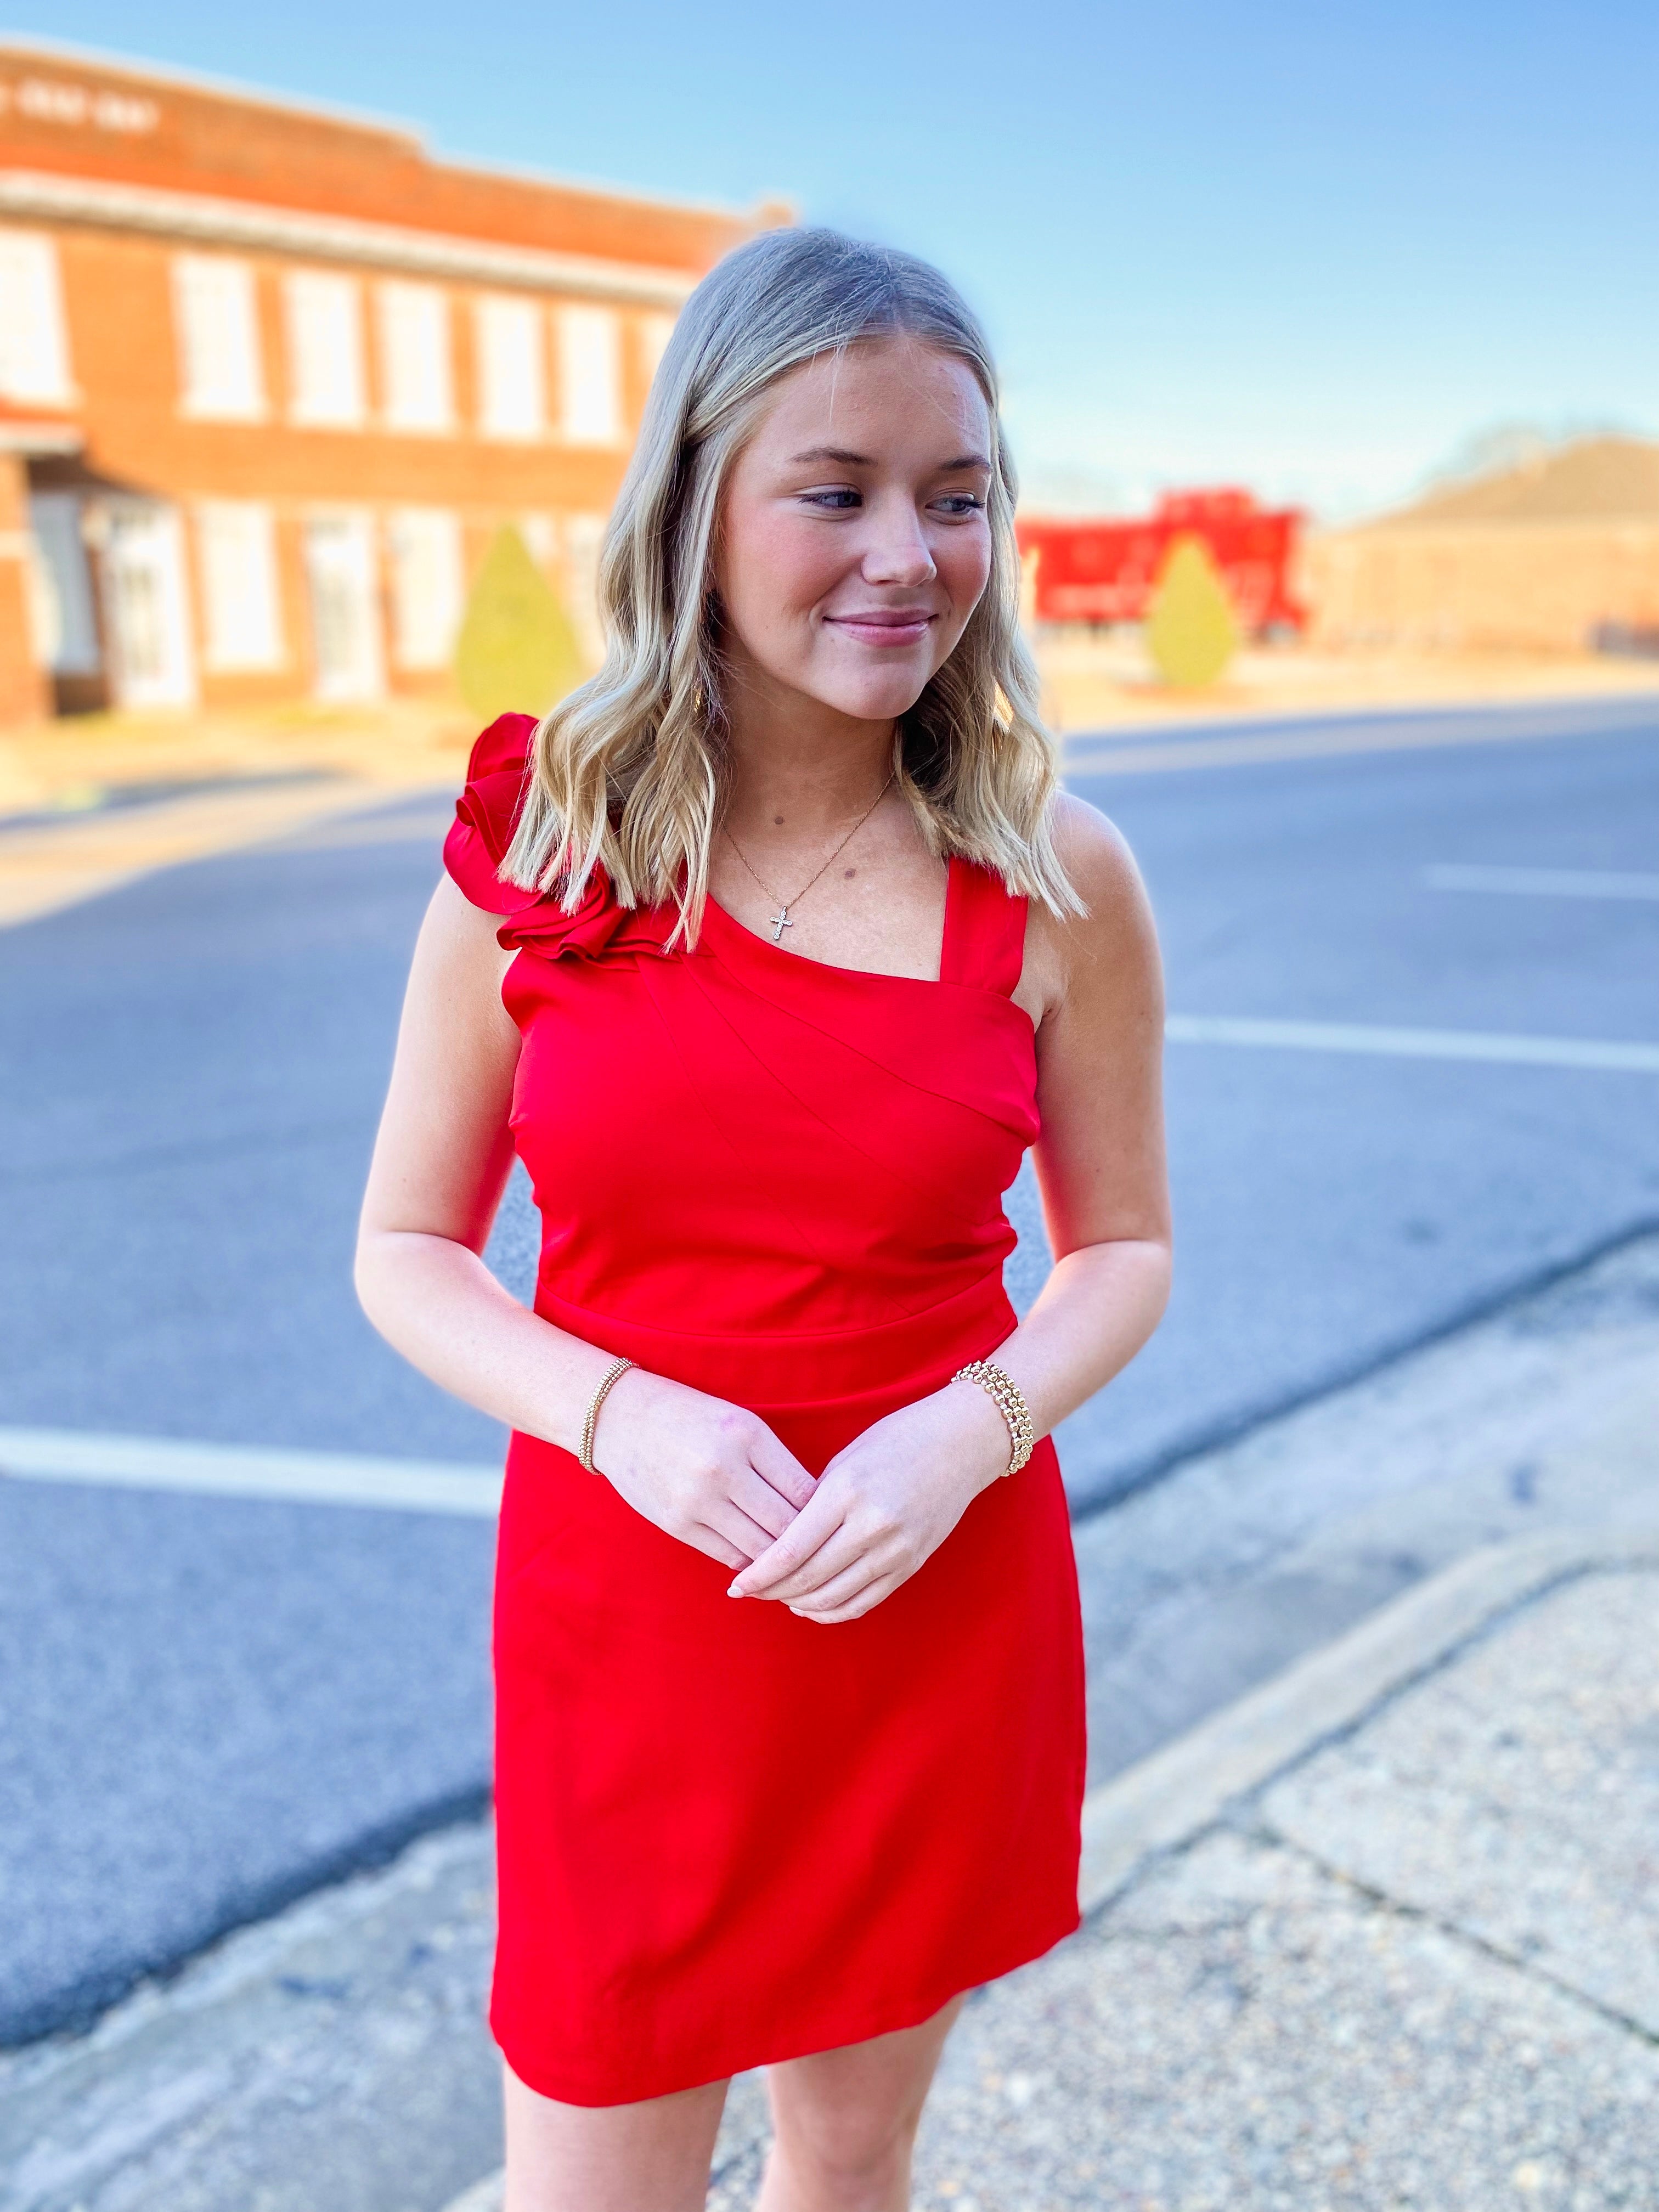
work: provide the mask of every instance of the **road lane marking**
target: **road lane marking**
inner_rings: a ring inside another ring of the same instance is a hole
[[[1165,1036],[1175,1042],[1344,1053],[1395,1057],[1565,1067],[1659,1075],[1659,1044],[1310,1021],[1171,1014],[1166,1018]]]
[[[1310,712],[1298,717],[1299,726],[1211,723],[1203,734],[1194,735],[1191,723],[1163,732],[1080,732],[1062,741],[1062,768],[1066,777],[1191,770],[1427,749],[1540,740],[1652,734],[1659,726],[1659,697],[1633,702],[1627,696],[1605,704],[1625,711],[1601,712],[1601,701],[1561,701],[1515,712],[1492,708],[1407,714],[1379,720],[1324,720]]]
[[[1602,899],[1659,901],[1659,873],[1444,863],[1427,865],[1422,873],[1431,888],[1474,892]]]
[[[0,1478],[239,1498],[493,1518],[499,1507],[502,1474],[489,1467],[311,1451],[286,1450],[27,1427],[0,1427]]]

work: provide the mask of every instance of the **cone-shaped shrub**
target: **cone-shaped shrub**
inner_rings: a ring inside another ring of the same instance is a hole
[[[496,532],[473,584],[456,646],[454,670],[458,685],[469,710],[484,722],[513,709],[540,715],[582,680],[586,672],[570,623],[550,586],[533,562],[518,530],[508,524]]]
[[[1224,584],[1207,546],[1194,535],[1178,537],[1170,547],[1153,594],[1146,627],[1147,649],[1163,682],[1173,688],[1197,690],[1215,682],[1226,668],[1239,642],[1239,626]]]

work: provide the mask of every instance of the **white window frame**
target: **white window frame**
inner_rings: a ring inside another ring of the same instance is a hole
[[[560,528],[566,586],[563,600],[588,665],[597,667],[605,657],[605,639],[599,599],[599,573],[608,517],[599,513],[572,513],[562,516]]]
[[[560,434],[569,445],[610,448],[623,444],[625,434],[622,386],[621,318],[613,307],[586,303],[562,303],[554,310],[560,374]]]
[[[30,607],[33,643],[38,664],[57,677],[90,677],[100,673],[103,665],[91,574],[83,539],[82,498],[74,492],[58,491],[28,495]]]
[[[478,427],[482,435],[491,440],[522,443],[540,441],[546,431],[545,336],[538,303],[522,295],[482,295],[474,301]]]
[[[653,312],[641,315],[638,320],[636,332],[639,356],[644,372],[644,381],[647,387],[653,382],[676,325],[677,318],[666,313]]]
[[[392,587],[392,659],[398,670],[411,672],[439,671],[449,667],[465,609],[465,574],[460,517],[445,508],[406,507],[392,510],[387,518],[387,543]]]
[[[203,501],[195,510],[198,568],[202,602],[204,669],[214,673],[264,672],[279,669],[285,664],[273,511],[263,501]]]
[[[183,532],[178,510],[168,502],[120,496],[104,500],[95,518],[100,528],[100,580],[113,696],[118,706],[139,709],[191,706],[197,697],[196,665],[185,568]]]
[[[520,515],[516,526],[534,565],[545,574],[552,570],[559,557],[559,537],[556,519],[545,511],[532,511]]]
[[[311,624],[314,696],[329,701],[358,702],[384,696],[384,647],[379,577],[379,549],[372,513],[360,508],[319,508],[307,520],[303,544]],[[331,538],[346,556],[342,568],[358,572],[347,577],[348,586],[359,592],[356,610],[362,623],[355,642],[360,647],[355,661],[327,669],[318,632],[323,612],[320,602],[331,562],[325,547]]]
[[[50,235],[0,226],[0,396],[23,404],[68,405],[76,398],[71,380],[68,337],[56,242]]]
[[[172,273],[181,414],[193,419],[252,422],[264,420],[267,413],[255,274],[251,264],[225,255],[183,253],[173,257]]]
[[[386,429],[403,434],[442,434],[453,432],[455,420],[449,296],[441,286],[389,278],[376,286],[375,296],[382,422]]]
[[[289,420],[298,427],[336,429],[360,429],[366,421],[367,407],[361,286],[356,277],[333,270],[298,269],[286,272],[283,282],[289,376]]]

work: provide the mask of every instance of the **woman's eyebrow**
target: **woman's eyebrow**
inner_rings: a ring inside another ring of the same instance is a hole
[[[867,467],[876,465],[872,457],[846,449],[821,445],[790,457],[790,465],[804,465],[828,462],[851,467]],[[990,473],[992,464],[984,454],[967,452],[942,464],[937,473],[945,474],[975,471]]]
[[[820,446],[791,456],[791,465],[807,465],[827,461],[847,466],[870,466],[874,465],[871,457],[844,449],[828,446]]]

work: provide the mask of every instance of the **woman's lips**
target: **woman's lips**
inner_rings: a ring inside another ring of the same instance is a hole
[[[872,613],[824,617],[841,633],[867,645],[889,648],[912,646],[925,636],[933,617],[923,609],[890,613]]]

